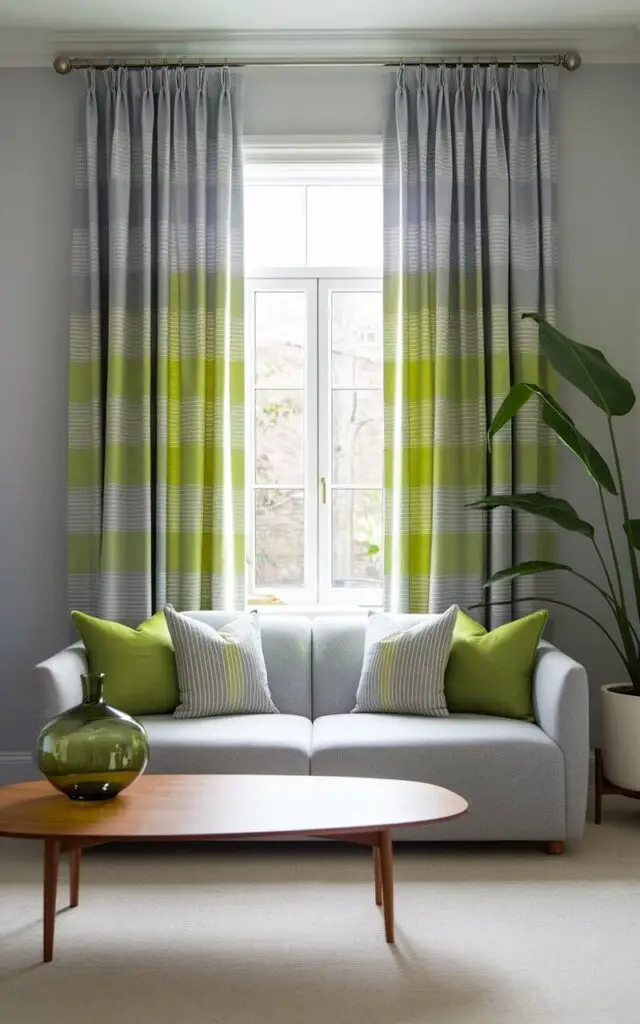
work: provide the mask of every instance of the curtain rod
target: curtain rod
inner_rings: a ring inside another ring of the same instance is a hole
[[[102,58],[82,58],[59,55],[53,61],[54,70],[63,76],[74,70],[93,68],[97,70],[122,67],[217,67],[241,68],[246,67],[354,67],[445,66],[449,67],[483,65],[493,65],[508,67],[515,63],[521,66],[553,65],[569,71],[576,71],[581,66],[581,55],[573,51],[562,54],[544,54],[535,59],[530,55],[520,60],[516,57],[499,59],[495,56],[436,60],[361,58],[356,57],[342,58],[275,59],[254,57],[243,60],[163,57],[143,58],[134,57],[109,60]]]

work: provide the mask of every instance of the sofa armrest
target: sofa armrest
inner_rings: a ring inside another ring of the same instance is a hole
[[[55,716],[81,702],[82,698],[81,675],[89,670],[85,649],[80,642],[63,650],[35,667],[35,721],[37,733]]]
[[[589,768],[589,698],[587,673],[583,667],[544,640],[539,646],[533,679],[533,709],[536,723],[562,749],[565,765],[566,838],[577,838],[582,834],[585,823]]]

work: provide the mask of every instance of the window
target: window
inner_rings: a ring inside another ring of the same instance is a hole
[[[346,165],[300,161],[277,165],[248,162],[245,201],[247,423],[247,591],[249,603],[277,600],[288,604],[376,606],[382,604],[383,464],[382,326],[382,195],[379,161]]]

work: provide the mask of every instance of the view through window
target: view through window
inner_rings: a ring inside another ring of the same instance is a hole
[[[302,162],[293,167],[249,165],[245,193],[245,212],[248,520],[247,525],[247,590],[249,604],[272,600],[291,604],[326,605],[341,603],[374,606],[382,604],[383,369],[382,346],[382,194],[379,165],[318,167]]]

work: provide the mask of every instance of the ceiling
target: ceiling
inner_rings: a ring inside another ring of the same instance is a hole
[[[361,29],[398,31],[402,29],[431,30],[533,30],[621,28],[640,24],[640,0],[445,0],[325,0],[315,3],[309,0],[150,0],[14,0],[0,0],[0,27],[24,30],[83,33],[106,33],[188,31],[300,31],[327,30],[337,32]]]

